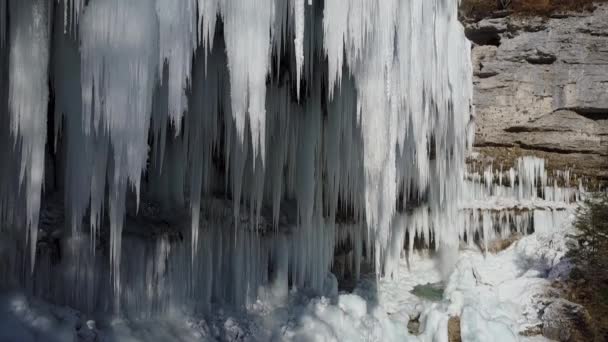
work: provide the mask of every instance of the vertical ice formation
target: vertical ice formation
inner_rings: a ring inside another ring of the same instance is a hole
[[[19,1],[15,0],[10,2],[11,25],[10,30],[9,76],[9,98],[10,125],[12,134],[16,140],[13,146],[18,145],[21,151],[19,182],[24,192],[26,201],[26,224],[29,237],[31,265],[33,271],[35,258],[39,215],[44,177],[44,166],[46,131],[46,124],[48,97],[48,71],[50,36],[48,2],[43,0],[33,0]]]
[[[458,203],[464,172],[464,156],[468,141],[471,91],[470,46],[457,19],[458,0],[360,0],[315,2],[271,0],[68,0],[53,2],[12,0],[10,22],[10,127],[18,142],[13,150],[0,147],[7,160],[21,160],[24,198],[10,201],[11,184],[2,180],[0,218],[20,216],[20,207],[25,207],[33,254],[43,172],[46,123],[48,56],[52,51],[51,85],[54,96],[55,139],[46,142],[58,174],[63,175],[66,220],[75,234],[65,239],[71,250],[61,266],[75,272],[79,296],[85,293],[135,307],[171,302],[172,291],[179,291],[179,303],[194,299],[206,304],[222,300],[241,307],[258,294],[261,285],[273,281],[281,293],[288,285],[321,289],[331,265],[334,245],[352,248],[351,262],[356,274],[363,259],[374,261],[379,273],[400,255],[399,245],[408,235],[443,244],[456,244],[460,236]],[[152,220],[163,239],[154,242],[155,259],[121,258],[121,252],[136,253],[122,243],[124,226],[125,242],[141,231],[141,217]],[[92,238],[87,247],[102,251],[77,258],[83,252],[81,229],[88,211]],[[89,275],[87,268],[105,272],[98,258],[109,255],[111,275]],[[165,216],[185,216],[182,211],[190,212],[185,231],[180,220],[166,224]],[[539,183],[530,177],[521,193],[527,197]],[[144,278],[135,275],[138,261],[147,265]],[[53,45],[49,48],[49,18],[53,19]],[[144,288],[146,279],[158,281],[158,287]],[[11,171],[0,171],[3,178],[13,178]],[[224,215],[225,203],[231,203],[230,215]],[[211,204],[218,198],[226,199],[221,206]],[[0,13],[0,25],[7,18]]]
[[[208,50],[212,50],[218,11],[219,12],[220,0],[198,0],[197,4],[198,12],[198,23],[197,23],[199,42]]]
[[[186,89],[191,72],[191,64],[197,38],[196,21],[196,2],[192,0],[179,1],[169,0],[156,0],[156,10],[159,21],[159,32],[160,36],[159,45],[160,53],[159,66],[160,76],[166,63],[168,69],[168,80],[161,80],[168,83],[168,106],[169,116],[174,126],[177,135],[181,128],[181,118],[187,107]]]
[[[295,32],[294,45],[296,64],[296,92],[299,100],[300,94],[300,83],[302,75],[302,70],[304,62],[304,31],[305,9],[304,0],[293,0],[290,5],[293,6],[293,15],[295,23]]]
[[[584,189],[577,189],[574,183],[575,179],[568,169],[555,171],[551,174],[546,170],[545,159],[529,156],[525,156],[517,159],[515,164],[507,170],[490,165],[486,166],[483,172],[475,169],[467,171],[466,176],[465,189],[461,201],[461,206],[479,201],[488,202],[488,200],[509,199],[500,205],[507,206],[524,205],[529,206],[566,205],[580,199],[584,194]]]
[[[548,172],[543,159],[531,156],[525,156],[517,159],[512,167],[506,170],[501,166],[497,168],[493,165],[487,165],[481,170],[473,166],[466,173],[463,193],[459,206],[461,210],[459,226],[459,236],[469,244],[475,243],[475,235],[479,236],[479,243],[483,249],[487,249],[490,242],[496,239],[504,239],[514,232],[523,235],[533,231],[543,233],[559,228],[566,220],[574,203],[585,195],[585,190],[573,186],[573,177],[568,170]]]
[[[231,99],[232,113],[235,121],[239,142],[243,145],[245,138],[245,128],[247,118],[249,122],[254,158],[260,156],[263,164],[265,159],[265,144],[266,110],[265,106],[266,92],[266,79],[270,66],[270,36],[271,26],[274,21],[274,0],[234,0],[222,2],[221,12],[224,22],[224,32],[230,75]]]
[[[463,36],[462,28],[456,17],[457,2],[423,1],[352,1],[338,4],[328,0],[324,12],[324,37],[329,69],[329,95],[333,95],[334,84],[341,73],[342,55],[346,55],[346,62],[353,76],[357,91],[357,112],[363,138],[365,177],[365,211],[367,222],[381,250],[387,245],[390,235],[390,227],[400,186],[407,195],[412,186],[416,192],[413,197],[430,196],[434,211],[446,212],[448,206],[456,200],[466,146],[466,131],[469,118],[469,100],[471,96],[471,76],[469,58],[469,43]]]
[[[152,97],[158,66],[158,21],[155,9],[148,0],[101,0],[90,2],[80,22],[82,109],[82,123],[85,134],[99,137],[108,136],[108,167],[107,172],[94,173],[95,177],[107,177],[109,190],[110,245],[111,249],[110,258],[114,275],[114,290],[120,292],[120,275],[119,271],[121,251],[120,245],[124,220],[126,191],[129,185],[134,188],[138,201],[142,174],[146,168]],[[92,183],[104,183],[99,179],[93,179]],[[98,212],[99,208],[92,208],[92,212]],[[103,155],[95,157],[105,159]]]
[[[331,98],[333,94],[336,82],[341,80],[342,76],[344,49],[345,42],[348,26],[348,10],[345,10],[343,6],[344,2],[337,0],[326,0],[323,13],[324,17],[323,23],[324,41],[324,52],[327,56],[328,62],[328,85],[329,97]],[[338,88],[341,86],[338,83]]]
[[[153,238],[146,237],[143,233],[125,235],[122,246],[123,252],[129,256],[124,258],[121,267],[121,312],[133,318],[144,318],[180,308],[200,312],[209,312],[215,304],[231,305],[240,309],[255,303],[258,298],[283,300],[292,280],[293,286],[322,293],[327,270],[332,262],[335,232],[333,226],[322,221],[317,222],[307,230],[297,230],[270,235],[261,235],[253,231],[232,229],[232,211],[228,202],[213,200],[202,202],[199,255],[194,263],[191,259],[189,242],[180,239],[177,232],[164,232]],[[107,260],[102,256],[88,253],[89,245],[85,240],[72,237],[64,242],[66,256],[58,262],[51,262],[52,251],[41,250],[41,261],[36,272],[27,280],[35,295],[50,297],[55,301],[88,312],[99,312],[112,308],[115,294],[108,284]],[[16,258],[15,270],[19,269],[21,259]]]
[[[191,234],[192,253],[193,263],[198,250],[200,217],[202,192],[208,193],[209,188],[214,176],[213,171],[212,157],[219,144],[220,120],[219,115],[221,106],[219,98],[228,98],[225,87],[222,87],[226,61],[224,53],[218,48],[204,61],[197,59],[193,67],[193,81],[192,88],[197,92],[191,98],[189,114],[186,125],[189,129],[188,142],[188,149],[190,196]],[[204,101],[205,97],[218,100],[212,101]]]
[[[64,31],[69,32],[76,32],[77,27],[80,15],[82,12],[85,2],[85,0],[61,0],[63,9],[63,19]]]

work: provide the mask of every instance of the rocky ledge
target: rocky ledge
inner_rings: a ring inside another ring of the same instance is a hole
[[[505,14],[501,18],[463,19],[466,34],[473,43],[474,95],[477,152],[507,166],[519,155],[536,155],[546,159],[548,167],[561,170],[570,169],[576,174],[602,181],[608,180],[608,4],[598,6],[592,12],[565,13],[549,16],[526,16]]]

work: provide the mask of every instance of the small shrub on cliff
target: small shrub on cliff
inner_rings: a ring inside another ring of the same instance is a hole
[[[598,341],[608,341],[608,192],[590,197],[578,210],[575,222],[577,232],[573,236],[576,241],[575,245],[570,248],[569,255],[573,263],[574,268],[570,273],[570,299],[583,305],[590,314],[597,333]]]
[[[594,274],[608,281],[608,194],[604,193],[592,196],[584,202],[582,206],[578,208],[575,224],[577,231],[574,237],[578,243],[569,252],[570,256],[576,265],[588,275]]]

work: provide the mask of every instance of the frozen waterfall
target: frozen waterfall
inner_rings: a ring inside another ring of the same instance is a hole
[[[4,164],[0,171],[0,254],[7,262],[0,265],[0,273],[16,275],[0,282],[0,286],[23,285],[39,296],[86,310],[146,315],[182,306],[204,311],[217,302],[243,307],[264,296],[284,296],[290,287],[309,288],[320,293],[327,287],[335,249],[346,243],[355,251],[351,268],[357,276],[363,258],[381,274],[388,274],[412,233],[434,245],[457,245],[464,236],[455,223],[464,220],[460,200],[476,186],[466,184],[465,154],[470,145],[472,81],[470,45],[457,18],[458,0],[328,0],[322,1],[286,0],[0,0],[0,157]],[[529,197],[538,178],[521,166],[519,195]],[[470,224],[464,229],[484,231],[485,225]]]

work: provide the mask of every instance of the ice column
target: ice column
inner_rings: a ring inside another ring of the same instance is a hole
[[[45,0],[12,0],[10,4],[11,21],[10,36],[9,73],[9,106],[11,131],[17,143],[21,148],[21,166],[19,180],[22,185],[21,189],[25,192],[27,228],[29,237],[31,261],[31,269],[34,270],[39,213],[41,202],[41,195],[44,178],[44,165],[48,92],[49,35],[48,8],[49,2]]]
[[[64,27],[65,31],[69,31],[71,32],[76,31],[77,26],[79,21],[80,14],[81,14],[85,4],[85,0],[63,0],[63,9]]]
[[[168,104],[169,116],[175,128],[176,135],[181,130],[181,118],[187,107],[186,89],[188,85],[191,72],[192,57],[196,44],[196,0],[184,0],[180,1],[170,0],[156,0],[156,10],[159,20],[159,31],[160,37],[159,46],[160,50],[159,69],[159,75],[162,75],[164,65],[168,65],[168,80],[161,80],[168,83]]]
[[[340,81],[344,61],[353,77],[357,101],[357,117],[363,140],[363,163],[365,171],[365,218],[377,244],[377,257],[387,247],[392,234],[391,226],[400,189],[405,203],[410,196],[427,199],[435,220],[446,223],[454,213],[464,169],[464,156],[467,146],[467,128],[470,117],[471,84],[470,47],[456,16],[458,1],[393,1],[375,1],[354,0],[343,2],[327,0],[323,15],[324,49],[328,62],[328,90],[330,97],[335,96],[335,84]],[[448,240],[456,237],[451,228],[438,223],[435,228],[444,230],[438,237]]]
[[[236,125],[237,133],[240,142],[244,144],[246,120],[248,117],[250,127],[254,159],[259,155],[263,163],[265,159],[265,124],[266,111],[265,107],[266,89],[266,78],[270,65],[270,36],[271,26],[274,20],[274,0],[234,0],[223,2],[222,13],[224,21],[224,32],[230,77],[232,113]]]
[[[120,245],[125,209],[125,199],[128,183],[133,187],[138,198],[142,173],[146,168],[148,149],[148,137],[153,89],[157,78],[158,52],[158,21],[155,9],[148,0],[97,0],[89,3],[80,22],[83,116],[85,134],[107,135],[109,139],[109,166],[107,174],[110,193],[109,199],[111,234],[111,261],[114,277],[114,291],[120,293]],[[106,177],[106,173],[100,172],[96,177]],[[100,182],[97,178],[92,182]]]
[[[295,25],[295,35],[294,44],[296,63],[296,89],[298,100],[300,96],[300,83],[302,75],[302,70],[304,62],[304,29],[305,9],[304,0],[293,0],[292,4],[293,8],[294,17]]]

